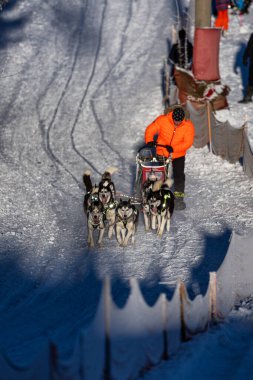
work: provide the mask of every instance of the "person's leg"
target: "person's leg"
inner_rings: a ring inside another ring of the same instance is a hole
[[[252,2],[252,0],[245,0],[244,3],[244,4],[242,8],[240,13],[242,14],[247,13],[249,13],[249,10],[248,10]]]
[[[248,85],[246,91],[246,93],[243,99],[238,102],[240,103],[248,103],[252,101],[253,91],[253,62],[250,62],[248,76]]]
[[[222,24],[222,14],[220,10],[219,12],[218,10],[217,15],[214,26],[216,27],[220,27],[224,26]]]
[[[249,87],[253,87],[253,61],[250,61],[249,70],[248,81],[248,85]]]
[[[223,27],[226,32],[228,29],[229,23],[228,10],[221,11],[223,12]]]
[[[175,204],[175,209],[180,210],[184,209],[186,206],[184,202],[184,198],[185,180],[185,175],[184,171],[185,165],[185,157],[181,157],[179,158],[173,159],[172,163],[173,169],[174,186]]]

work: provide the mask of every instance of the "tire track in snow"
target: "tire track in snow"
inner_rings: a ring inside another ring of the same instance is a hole
[[[70,135],[73,149],[79,157],[80,156],[97,174],[101,175],[101,174],[92,163],[83,156],[76,147],[75,145],[74,138],[74,132],[82,110],[84,102],[86,98],[89,89],[95,74],[95,71],[98,59],[101,43],[101,39],[103,26],[105,15],[107,4],[107,0],[105,0],[103,9],[102,14],[102,19],[100,25],[98,42],[92,68],[91,71],[85,91],[79,103],[78,110],[71,129]],[[82,30],[80,26],[80,34]]]
[[[82,29],[81,27],[84,23],[86,13],[88,5],[88,0],[87,0],[84,6],[81,7],[82,10],[75,34],[78,34],[78,36],[74,58],[70,72],[69,76],[66,82],[63,90],[59,98],[51,120],[47,129],[44,133],[44,128],[41,124],[42,129],[42,133],[45,134],[46,138],[45,145],[47,154],[51,158],[53,162],[62,167],[73,179],[77,183],[78,187],[82,189],[82,186],[80,186],[80,182],[72,173],[62,161],[56,155],[51,147],[50,137],[51,131],[53,127],[60,108],[63,101],[70,85],[75,69],[77,61],[81,43],[81,33]],[[94,171],[98,172],[97,171],[93,164],[88,160],[84,157],[82,157],[86,163],[92,167]],[[54,180],[57,181],[57,179]],[[79,111],[78,114],[79,116]]]
[[[123,30],[123,37],[121,40],[118,57],[114,63],[110,68],[109,71],[105,77],[100,83],[97,88],[93,93],[90,100],[91,107],[95,121],[96,121],[102,137],[102,141],[108,146],[110,150],[114,152],[120,159],[123,164],[123,171],[125,167],[124,163],[125,159],[117,149],[113,148],[111,143],[107,141],[106,142],[104,130],[100,122],[96,111],[95,102],[97,95],[108,80],[115,69],[122,60],[124,56],[124,48],[127,41],[126,33],[130,26],[133,15],[133,2],[136,0],[132,0],[128,7],[128,16],[126,21],[126,25]],[[113,104],[111,104],[112,113],[115,114],[113,110]],[[142,33],[145,28],[143,26]],[[139,35],[137,39],[139,41]]]
[[[126,36],[128,28],[129,29],[133,15],[133,4],[136,3],[132,1],[128,8],[128,17],[127,15],[126,25],[123,30],[123,37],[121,40],[118,57],[114,63],[110,68],[109,71],[103,80],[99,84],[91,97],[90,102],[92,113],[102,137],[102,141],[109,147],[110,151],[116,154],[123,164],[123,169],[125,169],[124,161],[126,160],[122,156],[119,150],[112,146],[109,141],[106,140],[105,135],[104,129],[99,119],[98,114],[96,110],[95,101],[99,92],[100,92],[104,85],[108,80],[115,69],[122,60],[125,55],[124,50],[126,43],[128,42]],[[100,40],[102,39],[102,35],[103,25],[105,23],[106,15],[106,9],[104,9],[104,15],[103,20],[101,24],[101,33]],[[74,142],[74,131],[78,121],[79,115],[77,115],[76,122],[74,123],[72,137],[73,135],[73,144]],[[145,32],[146,26],[149,25],[149,19],[147,19],[146,22],[141,31],[141,34]],[[136,36],[135,34],[135,39],[138,44],[139,42],[140,35]],[[84,101],[79,105],[80,111],[81,111]],[[112,114],[115,114],[112,103],[111,104]],[[149,12],[145,11],[150,18],[150,6],[149,8]],[[95,74],[95,68],[96,62],[94,62],[94,76]],[[131,43],[131,50],[133,46]],[[97,55],[99,55],[99,50]],[[87,88],[86,91],[87,94]]]

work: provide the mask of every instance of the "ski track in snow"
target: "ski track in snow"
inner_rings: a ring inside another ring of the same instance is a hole
[[[167,40],[171,33],[171,26],[177,18],[177,8],[174,2],[163,1],[154,4],[151,0],[142,0],[113,4],[112,0],[73,0],[70,4],[61,4],[58,0],[41,2],[24,0],[0,15],[3,21],[23,19],[22,27],[16,30],[11,23],[5,30],[5,38],[12,36],[8,43],[0,45],[5,59],[1,80],[2,96],[0,106],[1,128],[1,195],[0,288],[1,304],[0,331],[1,337],[0,348],[16,363],[23,363],[40,351],[41,343],[48,337],[58,345],[61,355],[68,355],[79,330],[91,321],[95,313],[104,276],[111,276],[113,297],[117,305],[123,306],[129,294],[128,278],[138,277],[145,301],[152,305],[163,290],[170,298],[179,279],[185,282],[191,295],[206,292],[210,272],[218,269],[227,250],[231,231],[243,232],[252,228],[252,182],[243,174],[241,163],[231,164],[209,153],[208,148],[199,149],[191,148],[186,161],[186,211],[174,213],[170,232],[159,239],[154,232],[145,233],[141,214],[134,246],[120,248],[115,239],[109,241],[106,236],[100,249],[88,249],[86,241],[86,224],[82,209],[83,195],[82,172],[87,168],[91,168],[93,181],[97,183],[107,166],[118,166],[119,172],[113,176],[117,191],[131,195],[135,173],[135,155],[138,147],[142,145],[145,127],[163,111],[161,89],[161,72],[163,60],[167,55]],[[225,60],[232,68],[221,73],[224,81],[233,82],[232,89],[240,98],[240,76],[233,73],[233,57],[239,44],[239,36],[232,52],[224,50]],[[241,122],[245,113],[243,106],[239,116],[236,106],[231,106],[229,116]],[[235,38],[234,29],[226,38]]]

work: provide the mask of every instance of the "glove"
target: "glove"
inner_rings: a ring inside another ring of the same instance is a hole
[[[174,150],[173,150],[172,146],[166,146],[166,148],[169,153],[173,153]]]
[[[146,144],[148,147],[155,147],[155,145],[156,145],[154,141],[151,141]]]

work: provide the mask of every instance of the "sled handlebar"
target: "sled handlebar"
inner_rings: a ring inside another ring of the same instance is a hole
[[[168,146],[164,145],[155,143],[156,144],[152,147],[156,148],[157,146],[160,147],[166,148]],[[146,144],[145,145],[141,147],[138,151],[138,154],[142,149],[147,148],[153,148],[151,147]]]

